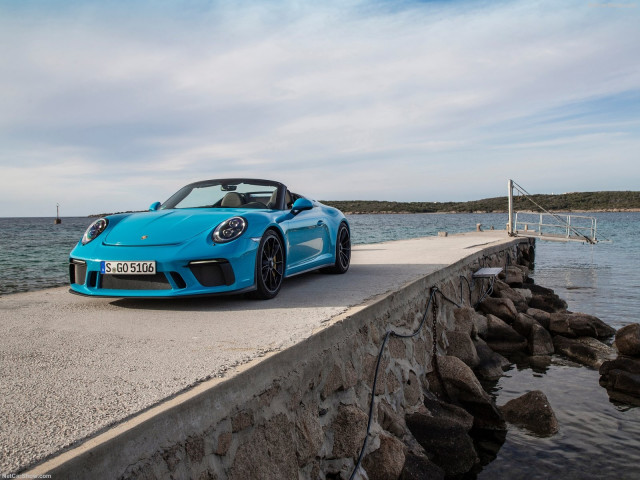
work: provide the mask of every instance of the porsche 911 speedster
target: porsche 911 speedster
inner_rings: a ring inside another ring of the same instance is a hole
[[[71,253],[69,265],[71,292],[85,295],[117,297],[169,297],[250,292],[259,299],[273,298],[278,294],[284,278],[317,269],[340,274],[348,271],[351,255],[350,227],[344,215],[338,210],[289,191],[285,185],[274,181],[240,178],[201,181],[185,186],[163,203],[156,202],[145,212],[116,214],[103,217],[92,223]]]

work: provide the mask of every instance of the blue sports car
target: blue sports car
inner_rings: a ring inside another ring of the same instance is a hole
[[[97,219],[87,230],[70,255],[69,273],[72,292],[87,295],[117,297],[169,297],[250,292],[257,298],[270,299],[278,294],[284,278],[321,268],[332,273],[344,273],[349,269],[351,253],[350,227],[344,215],[338,210],[291,192],[281,183],[265,180],[233,178],[202,181],[185,186],[163,203],[155,202],[147,212],[116,214]]]

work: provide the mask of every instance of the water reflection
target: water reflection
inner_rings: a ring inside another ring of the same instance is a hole
[[[493,385],[485,385],[500,406],[532,390],[542,390],[549,400],[558,420],[559,434],[546,438],[537,437],[525,430],[510,425],[504,444],[497,454],[495,460],[485,466],[477,477],[481,479],[511,478],[544,479],[558,477],[573,479],[638,479],[640,474],[640,408],[610,402],[606,390],[598,385],[599,374],[596,370],[584,367],[557,356],[538,358],[528,361],[524,356],[511,358],[515,366]]]

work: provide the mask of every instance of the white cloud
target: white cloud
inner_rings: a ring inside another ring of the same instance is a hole
[[[67,215],[132,209],[167,196],[187,181],[226,175],[263,176],[292,183],[294,190],[321,198],[386,198],[392,200],[459,200],[501,195],[507,175],[522,179],[530,191],[547,189],[542,177],[521,165],[545,165],[546,175],[558,175],[568,184],[562,190],[577,190],[571,183],[572,158],[587,154],[594,160],[580,178],[584,189],[637,188],[638,117],[617,118],[620,102],[612,101],[582,113],[577,106],[599,99],[631,94],[632,101],[639,104],[640,74],[636,50],[640,40],[636,10],[590,9],[587,2],[415,3],[399,7],[377,2],[321,3],[284,1],[279,3],[242,2],[209,6],[195,2],[189,8],[166,4],[84,4],[61,11],[0,9],[0,133],[1,203],[21,205],[0,209],[0,215],[41,215],[42,206],[62,199],[73,206]],[[618,173],[595,161],[598,156],[616,156],[624,173]],[[23,181],[34,187],[28,198],[24,195]],[[77,192],[94,192],[79,203]],[[560,118],[566,109],[575,116]]]

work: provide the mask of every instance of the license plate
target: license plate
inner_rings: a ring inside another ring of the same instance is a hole
[[[156,273],[156,261],[101,261],[100,266],[100,270],[101,274],[118,274],[120,275],[127,274],[146,275],[144,274],[152,275]]]

